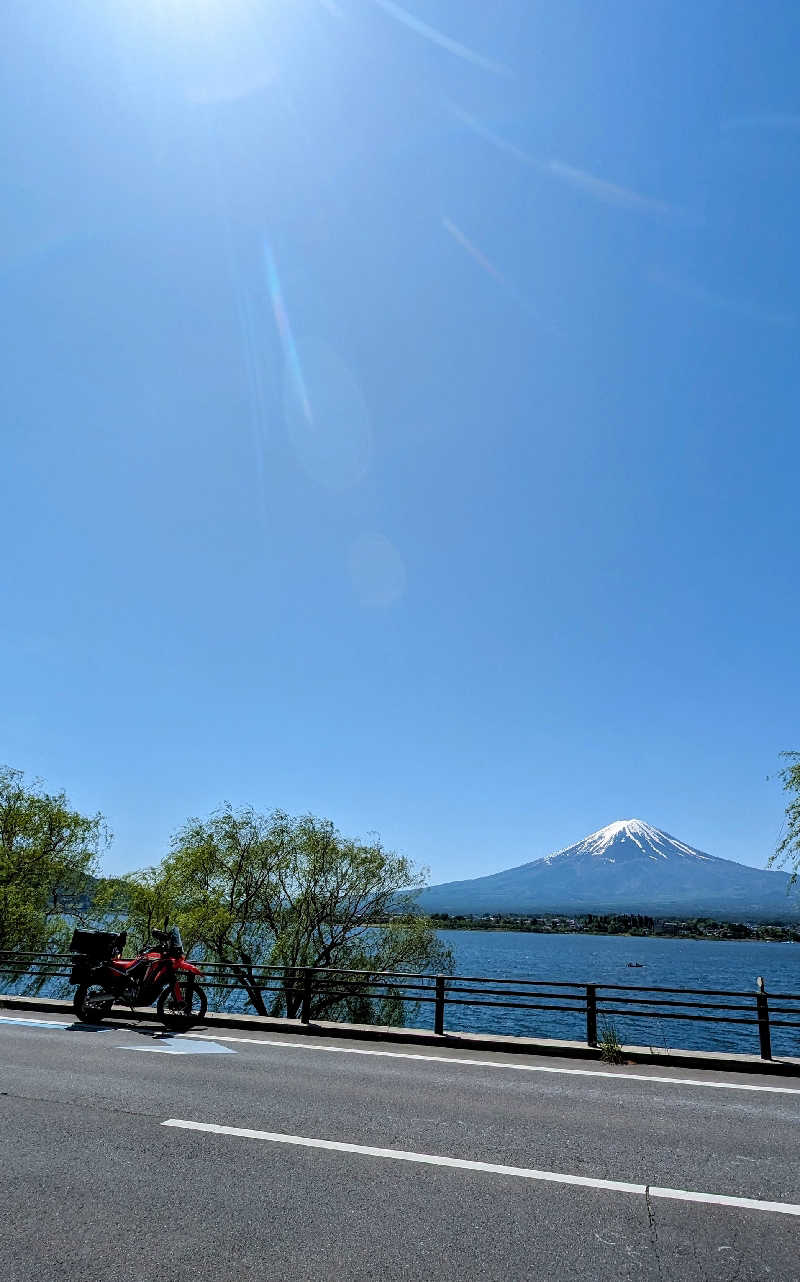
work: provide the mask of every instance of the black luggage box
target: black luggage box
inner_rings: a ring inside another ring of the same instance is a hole
[[[122,950],[126,941],[126,932],[118,934],[114,932],[96,931],[88,931],[76,929],[73,934],[69,950],[95,960],[109,960],[116,949]]]

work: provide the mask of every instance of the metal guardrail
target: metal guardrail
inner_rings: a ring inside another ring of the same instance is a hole
[[[204,986],[221,992],[278,993],[297,1010],[302,1024],[310,1023],[316,1010],[350,997],[432,1004],[434,1033],[444,1035],[446,1007],[485,1007],[544,1012],[570,1012],[585,1020],[585,1041],[591,1047],[598,1046],[598,1022],[610,1017],[666,1019],[750,1026],[758,1030],[761,1058],[772,1059],[771,1036],[773,1028],[800,1029],[800,993],[768,993],[760,976],[755,990],[684,989],[633,984],[629,985],[402,972],[377,972],[329,967],[289,967],[212,962],[202,963]],[[70,977],[71,953],[0,952],[0,975],[45,981]],[[247,985],[241,981],[246,971]]]

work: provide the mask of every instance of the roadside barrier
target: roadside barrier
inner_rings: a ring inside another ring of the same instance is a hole
[[[250,963],[201,963],[204,987],[222,993],[241,992],[259,1014],[284,1012],[308,1025],[314,1018],[336,1018],[336,1009],[345,1001],[389,1002],[431,1005],[434,1034],[444,1035],[448,1008],[483,1007],[542,1012],[568,1012],[578,1017],[587,1045],[596,1048],[610,1017],[708,1022],[721,1025],[748,1025],[757,1033],[761,1059],[772,1060],[772,1030],[777,1029],[800,1029],[800,993],[768,993],[763,978],[759,976],[753,991],[678,988],[530,979],[356,970],[331,967],[256,966]],[[51,981],[70,977],[71,953],[0,952],[0,976],[7,976],[15,983],[26,981],[38,990]],[[266,1012],[268,1002],[279,1008]]]

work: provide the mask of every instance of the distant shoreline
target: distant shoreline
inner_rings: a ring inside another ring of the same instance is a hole
[[[671,918],[667,920],[627,914],[608,915],[590,914],[567,918],[563,916],[509,917],[498,914],[475,917],[441,914],[432,914],[429,919],[437,930],[460,930],[497,933],[578,934],[597,936],[611,935],[644,938],[712,940],[743,942],[800,942],[800,923],[724,922],[709,918]]]

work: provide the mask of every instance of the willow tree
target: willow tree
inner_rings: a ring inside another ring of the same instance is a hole
[[[68,928],[64,915],[78,909],[91,889],[99,853],[108,838],[102,815],[86,816],[73,809],[64,792],[48,794],[38,779],[26,784],[23,772],[7,767],[0,767],[0,950],[44,951],[63,941]]]
[[[790,885],[797,882],[800,871],[800,752],[788,751],[781,754],[788,764],[780,771],[779,776],[789,799],[785,809],[785,824],[781,838],[775,851],[768,861],[769,866],[788,866],[791,873]]]
[[[142,932],[167,914],[179,923],[187,946],[207,959],[226,963],[257,1013],[297,1015],[300,1008],[302,967],[363,971],[363,985],[383,971],[451,970],[450,952],[439,943],[431,921],[414,913],[414,897],[427,878],[409,859],[385,849],[378,838],[363,841],[343,836],[331,821],[310,815],[292,817],[277,809],[267,814],[224,806],[205,820],[191,819],[177,832],[162,864],[118,881],[114,894],[126,889],[131,924]],[[378,1001],[363,993],[342,996],[342,980],[329,973],[316,978],[312,1014],[318,1017],[334,1011],[348,1019],[399,1018],[403,1009],[391,997]],[[278,993],[264,992],[259,967],[273,967]]]

